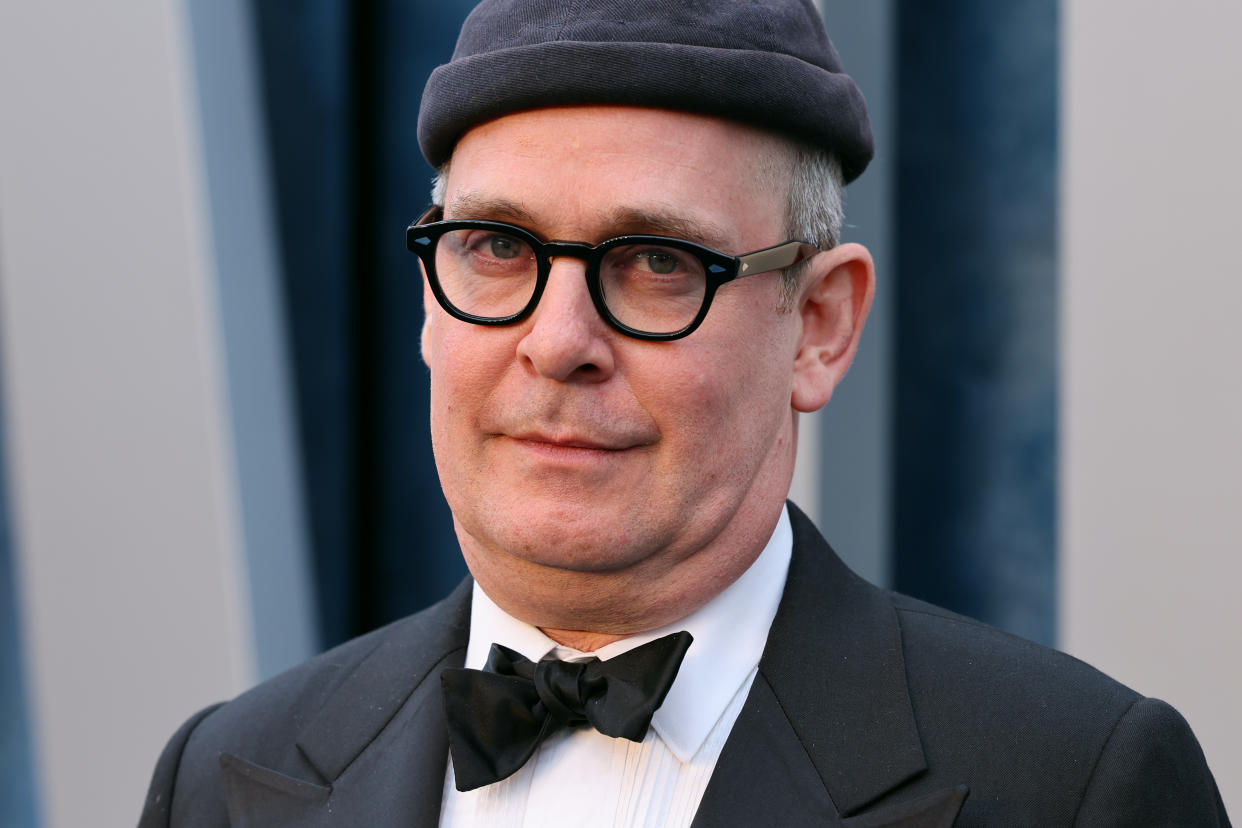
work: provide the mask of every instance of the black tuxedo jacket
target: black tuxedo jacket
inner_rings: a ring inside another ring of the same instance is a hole
[[[846,569],[806,517],[791,506],[795,545],[788,581],[755,681],[715,769],[694,822],[695,826],[1050,826],[1227,826],[1229,822],[1199,746],[1185,721],[1165,703],[1143,697],[1070,657],[932,606],[873,587]],[[162,826],[436,826],[448,753],[438,674],[447,667],[462,666],[468,637],[469,581],[436,606],[336,648],[188,721],[171,739],[156,768],[139,828]]]

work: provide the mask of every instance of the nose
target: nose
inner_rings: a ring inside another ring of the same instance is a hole
[[[585,262],[567,256],[553,259],[547,283],[538,304],[527,323],[528,327],[517,346],[518,357],[536,374],[561,382],[603,382],[611,376],[615,368],[613,348],[614,334],[597,312],[591,299],[585,279]]]

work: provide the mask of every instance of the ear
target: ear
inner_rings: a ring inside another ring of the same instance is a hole
[[[873,260],[866,247],[849,242],[820,253],[810,260],[801,286],[797,311],[801,317],[801,333],[795,358],[791,405],[797,411],[807,413],[817,410],[825,405],[852,362],[873,297],[875,277]]]

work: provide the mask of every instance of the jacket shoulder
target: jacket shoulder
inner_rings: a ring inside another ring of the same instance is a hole
[[[910,694],[930,768],[949,769],[958,781],[970,780],[971,793],[962,817],[987,824],[1008,819],[1013,813],[1042,813],[1043,824],[1088,825],[1161,824],[1228,825],[1214,781],[1190,727],[1171,705],[1144,696],[1077,658],[912,598],[890,593],[900,626]],[[1150,816],[1167,812],[1168,820],[1147,821]]]
[[[1102,690],[1106,688],[1136,699],[1136,693],[1092,666],[1063,652],[997,628],[977,620],[899,593],[887,592],[900,624],[907,649],[929,650],[941,657],[953,660],[966,659],[967,663],[958,665],[966,669],[973,660],[984,659],[992,669],[998,666],[993,659],[1010,664],[1014,667],[1048,674],[1051,679],[1063,679]]]
[[[978,693],[996,695],[1000,703],[1018,704],[1037,698],[1083,703],[1091,699],[1117,710],[1117,716],[1138,699],[1141,695],[1088,664],[1065,653],[936,606],[896,593],[888,593],[899,622],[908,675],[920,691],[933,692],[938,684],[956,695]],[[1065,703],[1047,711],[1048,716],[1064,715],[1073,718],[1080,707]],[[936,682],[925,680],[934,673]]]
[[[365,666],[369,673],[368,689],[378,696],[402,689],[407,691],[419,672],[441,660],[448,651],[464,644],[468,633],[469,585],[467,581],[448,598],[420,612],[336,646],[260,684],[211,712],[197,727],[186,748],[193,748],[209,740],[223,748],[244,750],[258,759],[266,746],[292,736],[338,690],[344,681]],[[376,702],[380,699],[357,699],[358,703]]]
[[[300,733],[341,689],[363,692],[349,705],[363,719],[389,716],[427,672],[455,650],[464,647],[468,631],[470,582],[466,581],[449,597],[430,608],[332,648],[248,690],[231,701],[207,708],[189,719],[170,740],[155,770],[140,826],[227,824],[220,788],[220,763],[222,754],[241,756],[296,779],[315,780],[320,776],[295,744]]]

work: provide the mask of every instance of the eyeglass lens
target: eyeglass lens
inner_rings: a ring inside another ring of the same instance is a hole
[[[607,248],[599,258],[599,289],[609,313],[621,324],[647,333],[672,333],[690,325],[702,307],[708,284],[704,263],[691,252],[674,247],[645,243],[621,243]],[[455,229],[441,235],[435,252],[435,270],[442,290],[449,302],[461,311],[478,317],[501,318],[517,314],[529,303],[537,287],[540,261],[528,240],[491,229]]]

